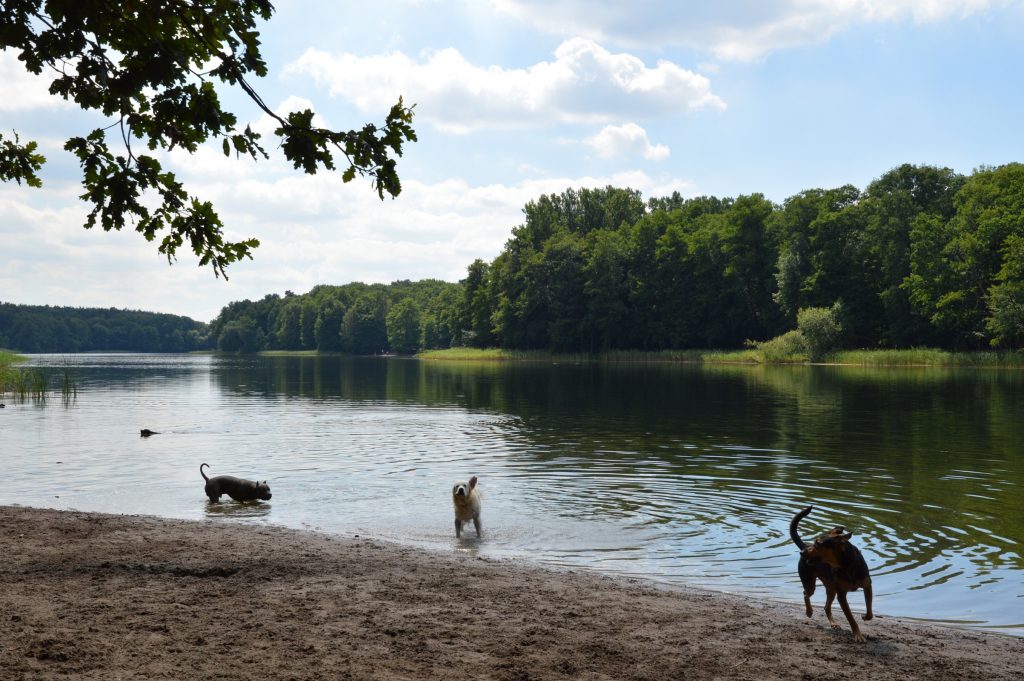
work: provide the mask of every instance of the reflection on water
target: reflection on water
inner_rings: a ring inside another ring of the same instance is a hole
[[[100,356],[34,357],[36,364],[74,364],[81,389],[69,408],[9,402],[0,419],[0,462],[8,475],[0,502],[194,518],[213,517],[373,535],[426,546],[496,556],[516,556],[799,602],[796,555],[787,533],[790,517],[810,502],[816,509],[801,525],[805,537],[838,524],[851,528],[873,571],[877,612],[986,626],[1024,635],[1024,494],[1024,375],[1015,371],[785,367],[422,362],[413,360],[326,357]],[[205,460],[218,472],[270,481],[274,503],[207,503],[197,468]],[[452,483],[478,474],[484,497],[484,539],[455,540],[449,495]],[[141,427],[161,434],[139,439]]]
[[[273,507],[270,502],[253,501],[249,502],[231,502],[227,503],[221,502],[216,503],[207,501],[204,506],[204,512],[207,517],[214,518],[243,519],[268,518]]]

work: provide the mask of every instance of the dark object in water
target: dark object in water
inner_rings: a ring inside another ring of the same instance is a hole
[[[143,438],[149,437],[152,435],[159,434],[158,432],[147,429],[142,429],[140,432],[140,437],[145,437]]]
[[[200,473],[206,482],[204,491],[212,503],[218,502],[221,495],[226,494],[236,501],[270,500],[272,496],[269,486],[265,480],[261,482],[239,478],[227,475],[216,476],[212,478],[208,477],[203,470],[209,464],[203,463],[200,467]]]

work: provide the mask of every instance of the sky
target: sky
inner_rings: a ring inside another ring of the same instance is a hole
[[[671,195],[733,197],[757,192],[778,203],[803,190],[852,184],[860,189],[902,163],[936,165],[964,173],[1024,159],[1024,0],[634,0],[630,3],[589,0],[394,0],[373,4],[327,0],[277,0],[275,16],[259,26],[269,75],[253,84],[276,113],[311,107],[328,127],[347,130],[382,121],[399,96],[415,106],[416,141],[398,162],[403,192],[382,202],[366,179],[343,184],[339,173],[306,174],[293,170],[270,141],[270,161],[225,158],[216,143],[191,156],[177,149],[160,157],[193,194],[215,203],[231,240],[260,239],[253,259],[232,264],[226,282],[184,249],[172,264],[128,225],[121,231],[83,230],[88,207],[80,199],[80,170],[62,142],[110,122],[47,94],[48,79],[27,75],[12,52],[0,52],[0,131],[38,141],[46,160],[42,189],[0,183],[0,303],[137,309],[178,314],[210,322],[228,302],[357,281],[371,283],[432,278],[458,282],[473,259],[492,261],[523,219],[522,207],[541,196],[584,187],[630,187],[647,198]],[[241,121],[269,134],[273,126],[245,95],[222,88],[222,99]]]

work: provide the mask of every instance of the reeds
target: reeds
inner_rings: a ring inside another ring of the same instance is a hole
[[[18,399],[31,399],[45,400],[47,389],[47,379],[44,369],[37,367],[21,367],[8,370],[5,382],[5,390]]]
[[[831,357],[835,363],[874,367],[899,367],[922,366],[953,367],[991,367],[1024,368],[1024,353],[1007,351],[973,352],[952,352],[931,348],[915,348],[903,350],[866,350],[844,351],[836,353]]]
[[[60,387],[62,399],[65,405],[77,399],[78,385],[76,370],[65,360],[61,368],[60,379]]]
[[[13,365],[26,359],[10,351],[0,350],[0,397],[8,393],[18,400],[45,400],[49,392],[50,378],[44,367],[19,367]],[[66,404],[77,398],[78,388],[77,374],[69,362],[65,361],[58,378],[61,396]]]
[[[452,361],[487,361],[520,360],[570,362],[598,361],[607,363],[628,362],[667,362],[723,364],[809,364],[809,357],[797,338],[790,333],[764,342],[751,342],[746,349],[726,351],[694,350],[629,351],[616,350],[599,353],[554,353],[546,351],[516,351],[492,348],[486,349],[460,347],[441,350],[429,350],[420,352],[417,357],[424,359]],[[918,348],[902,350],[853,350],[836,352],[823,357],[825,363],[872,367],[908,367],[915,366],[1024,368],[1024,352],[952,352],[930,348]]]

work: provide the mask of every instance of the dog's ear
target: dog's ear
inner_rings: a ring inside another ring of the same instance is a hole
[[[852,536],[852,532],[848,532],[848,533],[842,535],[841,534],[839,538],[843,540],[849,540]]]
[[[477,484],[477,476],[474,476],[470,478],[469,483],[469,487],[471,490],[475,488]]]

